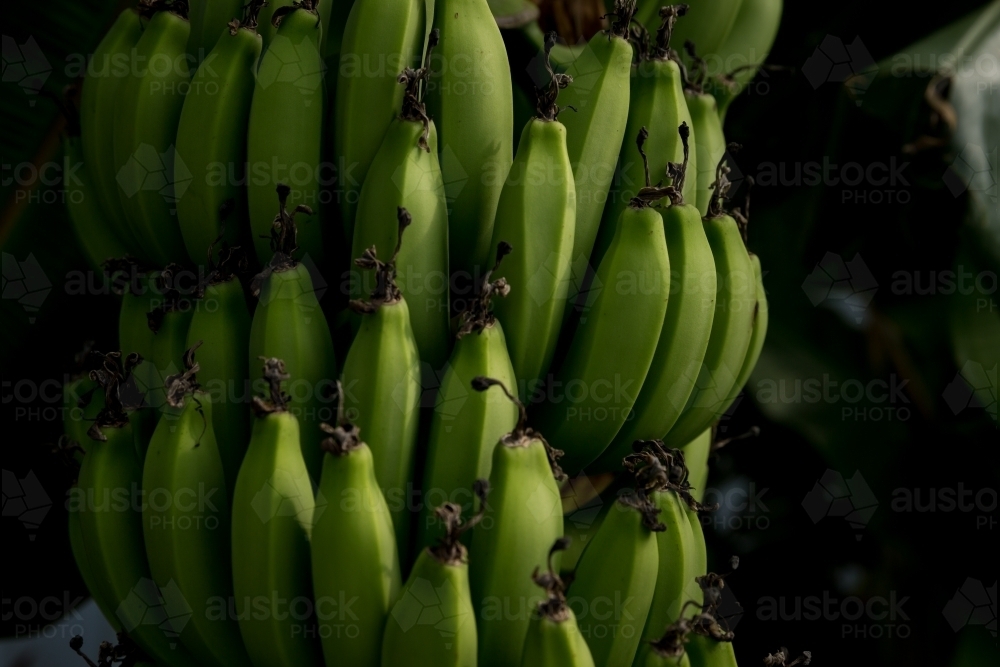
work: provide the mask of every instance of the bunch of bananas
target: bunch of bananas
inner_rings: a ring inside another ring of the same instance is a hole
[[[122,286],[118,352],[87,354],[91,370],[67,387],[76,407],[65,434],[77,446],[80,471],[69,501],[72,551],[91,594],[119,635],[120,645],[102,647],[102,660],[161,666],[574,666],[735,665],[731,634],[715,614],[723,577],[709,574],[700,513],[714,426],[731,408],[761,354],[768,323],[759,258],[747,250],[748,207],[727,209],[731,188],[722,118],[735,86],[751,77],[778,29],[781,0],[729,0],[637,9],[634,0],[614,0],[605,29],[575,48],[542,38],[536,108],[514,147],[514,94],[503,28],[539,36],[534,6],[483,0],[142,0],[120,14],[94,53],[65,150],[84,169],[70,213],[85,253]],[[570,475],[616,472],[616,491],[575,565],[566,557],[562,498]],[[756,56],[748,68],[713,76],[705,56],[726,53]],[[324,274],[342,277],[337,312],[323,312]],[[670,45],[682,36],[691,39],[684,57]]]

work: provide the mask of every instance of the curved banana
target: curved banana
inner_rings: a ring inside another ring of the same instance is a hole
[[[490,255],[495,255],[500,244],[510,242],[517,250],[497,273],[518,288],[511,296],[496,304],[497,316],[503,325],[515,374],[520,383],[516,389],[524,401],[533,394],[551,365],[563,320],[570,281],[576,218],[576,192],[572,169],[566,147],[567,133],[565,126],[557,119],[561,111],[557,103],[559,91],[570,85],[573,78],[553,71],[547,57],[557,37],[551,32],[546,42],[546,67],[551,80],[546,87],[537,89],[537,114],[524,126],[514,160],[501,192],[493,232]]]
[[[271,358],[264,361],[264,377],[269,386],[267,398],[255,397],[253,405],[256,416],[249,445],[237,478],[232,504],[232,561],[236,611],[243,640],[255,667],[295,667],[318,664],[322,661],[314,615],[302,610],[313,610],[310,559],[310,539],[316,518],[325,507],[316,501],[300,442],[300,424],[290,409],[289,397],[281,389],[290,378],[281,359]]]
[[[635,0],[615,0],[613,14],[615,19],[608,30],[597,33],[566,70],[575,83],[563,95],[562,102],[576,111],[564,114],[562,121],[567,131],[567,152],[573,169],[576,194],[576,220],[572,259],[573,279],[568,296],[571,300],[582,290],[587,271],[619,155],[623,145],[629,110],[630,75],[633,49],[628,39],[630,23],[636,7]]]
[[[181,159],[174,164],[175,183],[189,177],[190,183],[184,195],[177,203],[178,221],[188,255],[195,262],[202,262],[206,251],[224,229],[224,239],[232,245],[248,239],[246,188],[247,134],[257,66],[263,43],[256,31],[258,16],[264,0],[253,0],[244,10],[237,5],[239,20],[231,16],[227,32],[220,35],[204,65],[195,72],[181,112],[177,133],[177,152]],[[206,13],[229,9],[226,3],[209,2],[205,7]],[[221,34],[225,21],[213,22]],[[222,211],[229,215],[224,225]]]
[[[375,459],[375,475],[390,507],[402,562],[407,552],[411,519],[411,499],[421,387],[420,359],[409,316],[408,306],[395,283],[395,262],[402,243],[403,232],[413,220],[405,208],[397,209],[398,230],[395,250],[387,262],[378,260],[375,246],[369,248],[354,262],[358,267],[376,271],[376,287],[368,301],[351,301],[350,307],[362,316],[361,324],[344,361],[342,380],[345,394],[344,407],[362,432],[367,433],[366,439]]]
[[[272,25],[280,26],[269,43],[264,35],[266,46],[258,68],[249,117],[247,140],[247,191],[251,231],[260,264],[266,264],[272,253],[268,242],[272,225],[275,186],[282,182],[292,184],[294,195],[293,204],[306,207],[308,218],[299,231],[299,245],[317,265],[323,262],[323,219],[321,210],[326,202],[321,191],[322,164],[321,157],[324,114],[324,85],[325,67],[320,53],[322,30],[317,11],[318,0],[302,0],[293,4],[276,8],[271,18]]]
[[[111,228],[111,217],[101,208],[92,177],[92,172],[84,161],[80,136],[67,136],[63,142],[65,163],[68,167],[72,165],[81,165],[73,177],[67,176],[63,181],[65,200],[71,225],[89,263],[92,269],[102,272],[104,260],[125,256],[126,250],[117,237],[117,232]]]
[[[685,604],[691,601],[699,608],[705,604],[704,591],[698,578],[706,576],[708,572],[708,564],[707,549],[702,524],[699,513],[694,509],[687,507],[685,513],[690,527],[691,537],[686,554],[686,562],[691,565],[686,572],[687,577]]]
[[[391,516],[375,476],[372,451],[360,438],[358,428],[341,417],[334,428],[324,423],[323,430],[330,436],[322,443],[326,452],[318,493],[330,503],[322,514],[315,518],[311,541],[313,588],[324,655],[328,665],[342,664],[360,667],[377,667],[380,663],[382,631],[401,588],[400,566]]]
[[[445,536],[438,545],[423,549],[418,556],[387,621],[382,639],[382,667],[397,667],[401,665],[426,665],[436,667],[477,667],[477,641],[476,620],[470,592],[467,550],[461,542],[461,535],[480,522],[489,485],[485,480],[476,480],[473,493],[479,498],[480,511],[464,523],[461,519],[462,510],[458,504],[446,503],[437,508],[436,515],[445,526]]]
[[[504,279],[491,280],[492,271],[483,276],[479,293],[461,317],[455,345],[445,368],[431,420],[425,467],[417,545],[421,548],[431,546],[442,536],[432,508],[445,501],[462,506],[464,513],[473,511],[472,496],[463,497],[475,479],[489,479],[494,450],[498,441],[515,427],[518,417],[518,408],[498,392],[470,392],[470,382],[479,375],[494,378],[510,388],[518,385],[507,349],[503,327],[490,309],[494,297],[509,295],[510,288]],[[496,266],[505,254],[499,251]]]
[[[720,161],[717,171],[717,188],[710,215],[705,220],[705,230],[715,258],[718,290],[715,305],[715,314],[708,346],[696,384],[683,413],[663,439],[669,447],[682,447],[706,429],[729,408],[727,400],[735,385],[746,358],[752,334],[757,300],[754,272],[739,225],[733,217],[723,212],[722,205],[728,186],[725,163]]]
[[[311,210],[299,204],[290,214],[285,206],[291,189],[287,186],[278,184],[279,211],[270,230],[274,254],[264,269],[252,282],[251,293],[259,298],[250,329],[248,368],[256,368],[261,357],[282,359],[293,380],[282,387],[291,395],[290,409],[302,424],[302,453],[311,478],[318,481],[322,463],[320,422],[330,418],[330,393],[336,378],[336,360],[330,328],[320,308],[313,281],[306,266],[293,258],[297,251],[295,215]]]
[[[675,36],[679,43],[690,41],[694,43],[703,57],[719,58],[721,49],[729,36],[734,30],[741,6],[746,0],[688,0],[688,18],[678,27]],[[650,3],[643,6],[637,17],[640,22],[652,30],[657,24],[657,3]]]
[[[105,597],[104,584],[98,579],[103,573],[96,568],[84,542],[83,529],[81,523],[81,515],[79,511],[69,511],[67,516],[68,524],[69,541],[72,555],[85,586],[97,605],[100,612],[116,632],[121,632],[122,628],[121,623],[115,613],[115,606],[109,598]],[[71,498],[79,493],[79,487],[73,486],[69,492]]]
[[[783,8],[783,0],[743,0],[731,31],[719,50],[723,70],[722,86],[712,89],[717,98],[720,119],[724,121],[729,105],[756,75],[759,68],[766,59],[774,42],[780,25]]]
[[[633,410],[634,417],[625,422],[612,443],[594,466],[600,470],[618,470],[635,440],[645,440],[662,437],[680,416],[693,390],[706,353],[715,312],[717,281],[715,262],[699,211],[675,192],[670,206],[661,211],[671,271],[669,302],[653,360]],[[670,169],[683,189],[687,188],[690,164],[685,162]],[[679,131],[684,147],[685,159],[689,156],[686,136],[687,124],[681,124]]]
[[[424,33],[424,0],[356,0],[350,10],[344,30],[336,81],[337,91],[334,113],[334,154],[342,164],[338,192],[346,240],[352,242],[360,195],[370,167],[386,143],[384,139],[403,103],[404,91],[396,79],[409,68],[418,68]],[[388,187],[392,174],[372,174],[380,194]],[[403,133],[393,144],[401,151],[404,145],[413,148],[414,142],[406,143],[408,132]],[[424,183],[423,188],[436,187],[440,183]],[[414,207],[412,211],[418,220],[423,219]],[[399,160],[392,167],[397,168],[405,161]],[[396,182],[402,193],[408,192]],[[355,256],[358,244],[354,240]],[[410,187],[422,185],[418,181]]]
[[[211,396],[200,389],[196,379],[200,367],[194,360],[196,345],[184,354],[184,371],[168,378],[167,385],[168,402],[164,409],[168,416],[160,420],[150,442],[143,469],[142,484],[147,500],[142,512],[144,541],[153,579],[162,590],[174,585],[192,608],[190,621],[180,634],[180,640],[202,664],[220,667],[251,665],[237,621],[228,614],[229,600],[233,596],[229,495],[221,452],[216,440]]]
[[[676,52],[671,48],[671,37],[678,19],[685,15],[686,5],[670,5],[660,9],[662,22],[656,33],[656,42],[649,48],[640,50],[638,61],[632,70],[626,137],[635,137],[641,128],[646,127],[649,135],[644,147],[649,160],[649,168],[652,174],[661,175],[668,174],[668,166],[672,163],[680,164],[686,160],[686,169],[693,177],[683,179],[680,195],[689,202],[695,202],[697,182],[696,151],[697,135],[689,131],[687,150],[677,129],[684,123],[689,129],[692,125],[683,90],[683,77]],[[613,236],[617,220],[622,212],[644,183],[644,163],[635,156],[630,143],[622,147],[617,170],[618,183],[605,209],[604,217],[591,257],[594,266],[598,266]],[[668,175],[662,185],[676,185]]]
[[[703,502],[706,489],[709,470],[709,459],[712,449],[714,428],[709,428],[683,447],[684,457],[688,471],[688,479],[692,495],[699,503]]]
[[[417,70],[407,68],[399,79],[406,85],[401,112],[378,137],[382,140],[367,169],[368,177],[361,188],[352,243],[352,257],[360,257],[368,247],[393,248],[398,243],[395,211],[401,206],[409,211],[415,222],[407,231],[408,242],[402,246],[396,259],[397,285],[408,305],[410,320],[422,362],[435,371],[441,369],[447,358],[451,335],[449,327],[448,217],[444,184],[438,159],[436,126],[425,112],[421,87],[426,85],[428,71],[426,66]],[[358,300],[373,290],[369,273],[351,275],[351,297]],[[428,50],[428,61],[438,33],[434,31]]]
[[[173,180],[183,158],[174,148],[185,94],[190,86],[189,56],[185,51],[191,28],[186,13],[187,3],[179,2],[168,5],[162,4],[150,5],[154,12],[133,50],[135,59],[142,67],[133,69],[120,85],[114,105],[114,176],[118,185],[117,191],[127,219],[133,230],[142,252],[141,257],[162,265],[182,260],[186,254],[176,215],[177,202],[184,197],[189,180],[179,181]]]
[[[198,64],[206,60],[219,42],[224,26],[235,18],[243,16],[245,9],[255,4],[252,2],[245,8],[246,3],[242,0],[189,0],[189,15],[191,30],[187,50],[195,59]],[[214,68],[218,62],[214,59],[210,63]],[[267,0],[260,0],[262,4]]]
[[[697,169],[697,184],[696,204],[703,217],[708,215],[710,204],[713,198],[713,184],[716,178],[718,165],[725,155],[727,147],[715,97],[703,89],[705,62],[697,57],[692,81],[684,92],[695,138],[695,148],[694,163]]]
[[[594,661],[589,648],[579,629],[574,612],[567,603],[565,595],[565,586],[557,571],[559,567],[552,562],[555,554],[566,549],[570,538],[560,538],[553,545],[549,552],[547,573],[541,574],[537,568],[532,576],[533,581],[545,591],[543,599],[539,602],[528,626],[520,662],[521,667],[548,667],[555,665],[570,667],[594,667]]]
[[[80,118],[83,161],[87,167],[95,188],[99,209],[107,218],[117,237],[134,256],[141,256],[142,249],[125,213],[119,194],[119,187],[116,176],[120,167],[116,162],[114,150],[115,119],[118,94],[127,75],[131,54],[144,31],[138,12],[129,7],[120,13],[91,56],[83,83],[80,102]]]
[[[187,667],[195,663],[189,652],[176,641],[177,630],[168,619],[161,625],[147,617],[145,601],[162,599],[162,593],[152,580],[144,544],[141,508],[134,500],[134,493],[142,488],[142,465],[137,456],[133,431],[122,393],[131,380],[129,376],[138,359],[134,353],[122,361],[120,352],[105,355],[103,368],[90,374],[105,393],[105,407],[88,432],[93,442],[89,445],[80,470],[76,498],[70,497],[68,511],[78,513],[84,548],[98,587],[97,595],[114,614],[111,623],[118,622],[131,639],[159,663],[171,667]],[[176,614],[183,612],[182,601],[172,597],[173,608],[169,612]]]
[[[557,464],[558,452],[553,452],[541,435],[526,426],[527,413],[523,405],[502,383],[492,378],[478,377],[472,380],[472,388],[483,393],[493,386],[499,386],[508,399],[519,408],[519,419],[513,430],[501,437],[494,450],[490,478],[490,501],[486,510],[487,524],[481,525],[473,532],[469,576],[473,602],[478,614],[480,667],[501,667],[518,663],[537,594],[531,574],[549,562],[551,545],[563,536],[562,505],[558,483],[566,478]]]
[[[322,57],[325,58],[338,53],[343,28],[348,13],[354,0],[326,0],[320,9],[318,0],[312,0],[312,9],[320,14],[319,21],[322,28],[322,34],[320,38],[320,49]],[[278,25],[272,21],[275,14],[281,15],[283,8],[306,4],[300,0],[269,0],[261,13],[261,26],[260,31],[265,49],[270,46],[277,32]]]
[[[579,628],[591,651],[596,666],[613,667],[632,664],[647,620],[654,594],[654,586],[649,585],[656,580],[659,567],[659,557],[656,533],[665,530],[657,518],[659,511],[641,489],[629,494],[621,495],[584,551],[577,566],[570,591],[572,599],[579,599],[589,612],[578,617]]]
[[[650,205],[669,193],[669,189],[648,186],[643,188],[620,217],[613,240],[597,271],[594,284],[602,287],[588,314],[574,333],[564,362],[555,375],[548,402],[538,404],[540,429],[555,447],[566,452],[562,465],[572,475],[595,460],[607,447],[628,418],[651,365],[667,309],[670,286],[670,267],[661,215]],[[640,132],[637,143],[642,159],[645,132]]]
[[[513,93],[507,52],[498,27],[486,0],[439,0],[434,9],[434,27],[440,30],[440,51],[431,64],[432,74],[428,85],[427,104],[430,115],[437,120],[442,170],[449,207],[449,254],[451,271],[476,281],[487,258],[499,197],[513,158]]]

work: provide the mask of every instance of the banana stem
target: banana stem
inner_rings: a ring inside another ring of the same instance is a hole
[[[401,292],[396,284],[396,261],[401,248],[404,230],[412,223],[412,217],[406,208],[399,206],[397,210],[398,233],[396,246],[388,262],[383,262],[378,259],[376,246],[372,245],[363,252],[362,256],[353,261],[359,268],[375,270],[376,274],[376,285],[368,300],[351,300],[348,305],[354,311],[361,314],[372,314],[384,305],[390,305],[400,302],[403,297]]]
[[[503,258],[513,250],[512,245],[502,240],[498,245],[495,263],[491,269],[484,274],[477,298],[471,300],[469,306],[460,314],[460,324],[455,338],[460,338],[474,332],[480,332],[497,322],[491,307],[493,296],[507,297],[511,288],[504,277],[491,282],[490,278],[498,269]]]
[[[572,83],[573,79],[571,75],[556,72],[551,65],[550,53],[558,38],[557,32],[553,31],[546,35],[544,47],[544,64],[549,77],[549,83],[542,87],[536,87],[536,118],[547,121],[556,121],[563,108],[558,107],[558,99],[559,91],[566,88]],[[571,106],[567,107],[577,111],[576,107]]]
[[[132,370],[143,360],[138,353],[131,353],[122,362],[120,350],[103,354],[103,360],[101,368],[91,371],[89,377],[103,389],[105,394],[105,405],[88,431],[88,436],[97,441],[106,442],[107,438],[101,431],[102,427],[121,428],[129,423],[127,411],[135,409],[138,405],[131,402],[141,397],[132,377]]]
[[[553,564],[553,558],[556,553],[566,550],[573,540],[568,535],[557,539],[548,552],[547,563],[547,572],[541,573],[537,565],[532,575],[534,583],[545,590],[546,599],[540,602],[537,607],[539,615],[553,622],[560,623],[569,619],[569,608],[565,595],[567,584],[562,580]]]
[[[477,479],[473,485],[473,492],[480,502],[478,511],[467,521],[462,520],[462,510],[461,505],[449,502],[444,503],[435,509],[435,517],[444,524],[446,531],[445,536],[439,540],[439,544],[429,548],[432,555],[440,562],[445,565],[457,565],[463,563],[467,560],[467,550],[461,541],[461,535],[475,527],[484,517],[487,506],[486,501],[489,491],[489,482],[485,479]]]
[[[284,361],[277,358],[268,358],[261,356],[260,359],[264,361],[263,376],[268,383],[268,397],[253,397],[252,407],[256,416],[260,417],[279,412],[286,412],[290,397],[281,390],[281,383],[290,379],[290,374],[286,372]]]

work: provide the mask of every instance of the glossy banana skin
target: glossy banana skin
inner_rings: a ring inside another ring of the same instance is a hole
[[[469,575],[473,602],[478,614],[480,667],[499,667],[518,663],[533,610],[544,596],[532,578],[532,573],[547,567],[549,549],[563,534],[562,503],[545,446],[539,439],[533,439],[509,445],[504,437],[495,447],[490,475],[490,492],[486,516],[493,519],[477,527],[472,538]]]
[[[423,131],[422,123],[397,118],[390,123],[368,171],[368,177],[361,188],[351,257],[360,257],[366,248],[390,249],[395,247],[398,239],[397,208],[402,206],[410,212],[413,222],[406,230],[406,242],[401,245],[396,261],[398,286],[407,303],[411,324],[422,361],[435,371],[441,369],[447,359],[451,335],[449,327],[448,217],[444,186],[437,151],[437,135],[434,123],[430,123],[427,141],[430,151],[425,151],[416,144]],[[352,298],[360,298],[374,290],[374,276],[369,272],[356,272],[351,281]]]
[[[68,523],[69,541],[72,555],[85,586],[97,605],[101,613],[116,632],[120,632],[122,628],[119,620],[115,614],[115,606],[102,590],[102,584],[99,580],[101,573],[94,565],[84,543],[84,539],[80,512],[70,511],[68,515]]]
[[[687,654],[690,659],[690,667],[737,667],[737,665],[732,642],[716,641],[703,635],[693,634],[687,646]]]
[[[567,130],[567,149],[570,162],[573,166],[576,192],[576,225],[572,255],[573,281],[568,297],[573,298],[581,287],[601,223],[601,218],[612,182],[628,119],[631,63],[633,56],[632,46],[624,39],[601,31],[589,41],[587,46],[565,71],[573,77],[573,84],[559,95],[562,105],[576,107],[576,112],[568,110],[560,117]]]
[[[107,601],[121,625],[141,648],[158,662],[171,667],[186,667],[196,663],[190,653],[173,639],[169,639],[162,627],[144,622],[142,605],[124,604],[130,597],[140,593],[152,580],[144,544],[141,509],[131,502],[133,490],[142,489],[142,467],[136,454],[132,427],[127,424],[121,428],[107,427],[101,428],[108,441],[92,443],[80,469],[78,488],[83,502],[69,510],[79,512],[83,544],[99,586],[99,596]],[[125,507],[120,507],[122,490],[128,494]]]
[[[734,30],[741,5],[748,0],[690,0],[687,15],[677,23],[672,41],[680,46],[687,40],[694,42],[698,55],[702,57],[719,55],[722,46]],[[636,18],[651,30],[655,30],[659,24],[658,7],[654,2],[641,5]]]
[[[490,479],[494,450],[499,439],[514,428],[518,415],[517,407],[499,392],[479,392],[469,389],[472,379],[479,376],[495,378],[508,387],[517,386],[514,372],[508,354],[502,324],[495,322],[479,332],[474,332],[457,339],[442,379],[431,422],[418,533],[418,547],[433,546],[443,534],[438,521],[433,518],[433,508],[445,500],[463,505],[463,513],[470,515],[473,508],[472,496],[468,491],[475,479]]]
[[[664,186],[670,184],[670,179],[664,178],[668,162],[682,164],[684,159],[683,145],[678,130],[682,122],[692,128],[692,121],[683,92],[680,68],[674,60],[650,59],[633,66],[630,93],[630,101],[625,137],[635,138],[643,126],[649,131],[644,147],[649,162],[649,172],[654,183],[662,178]],[[618,181],[610,195],[604,217],[592,255],[592,264],[598,265],[613,236],[616,223],[621,213],[645,182],[643,162],[631,141],[623,145],[618,164]],[[696,132],[690,132],[687,172],[693,177],[685,179],[682,195],[686,201],[695,202],[697,186],[697,139]]]
[[[223,204],[231,200],[237,206],[225,223],[225,240],[236,246],[248,233],[245,173],[248,123],[255,82],[256,66],[262,50],[262,40],[255,31],[240,27],[233,36],[221,21],[213,34],[218,39],[205,65],[195,72],[181,112],[177,133],[177,152],[183,162],[175,163],[175,183],[190,177],[190,185],[177,204],[177,217],[188,255],[195,264],[204,264],[208,248],[220,233],[219,211]],[[214,3],[205,8],[214,10]]]
[[[123,10],[93,53],[81,93],[80,119],[83,160],[89,170],[97,194],[99,210],[103,211],[116,235],[133,255],[138,256],[142,253],[137,237],[127,219],[119,195],[119,186],[115,178],[121,165],[117,165],[114,150],[115,114],[118,93],[129,71],[130,53],[142,36],[143,28],[138,13],[131,8]]]
[[[556,622],[546,618],[532,618],[527,631],[520,663],[521,667],[549,667],[555,665],[570,667],[591,667],[595,664],[589,648],[579,629],[575,616],[570,608],[568,620]]]
[[[449,205],[449,245],[452,271],[474,276],[487,259],[499,197],[513,158],[513,93],[508,59],[502,37],[486,0],[440,0],[435,8],[434,27],[440,29],[440,44],[431,63],[432,77],[428,85],[427,104],[428,112],[438,125],[441,164]]]
[[[236,618],[229,616],[229,600],[233,597],[229,497],[221,455],[212,425],[212,403],[208,394],[198,392],[188,397],[183,408],[168,408],[173,414],[160,420],[151,440],[143,468],[142,484],[149,497],[142,513],[144,542],[153,579],[163,589],[175,583],[193,611],[190,621],[180,634],[181,643],[203,664],[221,667],[250,665]]]
[[[134,230],[142,252],[141,257],[161,265],[182,260],[186,255],[176,214],[176,201],[185,195],[186,182],[162,184],[161,180],[173,180],[161,171],[159,177],[148,173],[168,169],[170,159],[177,161],[175,142],[185,94],[190,84],[189,59],[186,50],[190,29],[189,21],[170,11],[160,11],[151,18],[135,48],[137,61],[149,65],[124,79],[118,91],[114,111],[114,175],[119,185],[118,194],[128,221]]]
[[[311,543],[313,590],[319,616],[319,632],[327,665],[343,664],[361,667],[376,667],[380,664],[381,636],[391,608],[398,598],[401,585],[400,565],[391,516],[375,477],[372,452],[363,442],[359,448],[341,456],[330,454],[325,455],[319,492],[329,504],[315,522]]]
[[[713,428],[708,428],[683,448],[686,463],[688,470],[688,481],[691,487],[691,495],[699,502],[703,502],[706,490],[709,471],[709,462],[713,441]]]
[[[268,239],[275,214],[275,187],[280,182],[290,182],[292,189],[291,207],[303,204],[312,208],[313,214],[299,217],[298,246],[318,264],[322,264],[323,200],[320,187],[322,134],[324,115],[324,65],[320,55],[322,30],[316,14],[304,9],[298,9],[283,17],[280,27],[261,57],[250,112],[247,140],[248,176],[247,185],[250,226],[260,264],[266,264],[272,254]]]
[[[711,335],[699,377],[684,412],[668,433],[664,441],[668,447],[682,447],[706,429],[728,409],[726,400],[736,382],[749,348],[756,305],[756,288],[752,265],[736,223],[729,215],[705,219],[705,230],[715,258],[718,289]]]
[[[64,140],[64,154],[67,166],[83,164],[74,177],[64,178],[65,199],[71,225],[89,263],[92,269],[102,272],[104,260],[114,257],[122,257],[126,251],[111,225],[111,217],[101,209],[91,172],[84,163],[80,138],[72,137]]]
[[[708,569],[707,549],[703,531],[703,525],[697,512],[685,507],[685,512],[691,532],[691,537],[686,554],[687,562],[690,566],[687,570],[686,599],[695,601],[699,606],[704,604],[704,593],[696,578],[706,576]]]
[[[242,287],[236,278],[208,286],[202,299],[198,301],[188,329],[185,349],[189,349],[197,343],[203,341],[196,358],[200,368],[196,377],[203,390],[210,395],[212,402],[212,421],[226,480],[226,488],[231,492],[250,437],[250,368],[246,352],[249,347],[251,321]]]
[[[743,0],[731,31],[720,49],[723,71],[728,73],[744,66],[753,64],[760,65],[765,61],[774,42],[779,28],[783,9],[783,0]],[[720,117],[724,119],[729,104],[756,75],[757,67],[733,73],[733,78],[737,86],[734,91],[725,90],[723,96],[718,96]]]
[[[687,92],[686,97],[693,130],[692,134],[697,138],[692,153],[692,165],[696,165],[696,171],[689,169],[689,178],[697,183],[696,199],[692,199],[703,217],[707,214],[709,205],[713,192],[712,185],[716,177],[716,167],[726,151],[726,143],[715,97],[707,93],[697,93]]]
[[[674,205],[662,210],[662,214],[671,272],[669,303],[652,364],[635,405],[633,418],[625,422],[615,439],[595,465],[596,469],[619,470],[623,456],[629,455],[633,441],[661,438],[680,416],[693,390],[706,353],[715,313],[717,280],[714,257],[698,210],[691,205]]]
[[[563,318],[570,281],[576,219],[576,192],[572,169],[566,147],[567,133],[562,122],[532,118],[522,132],[516,155],[500,196],[489,256],[495,256],[500,242],[509,242],[515,249],[494,274],[517,286],[505,299],[496,301],[495,311],[504,329],[522,401],[533,391],[551,366]]]
[[[589,313],[574,334],[565,360],[556,374],[557,387],[563,388],[559,402],[551,401],[537,405],[539,429],[554,447],[566,452],[560,464],[571,475],[590,464],[606,449],[629,416],[651,365],[668,306],[670,267],[661,215],[654,208],[629,208],[622,213],[613,241],[597,272],[595,283],[603,286]],[[576,387],[576,393],[570,394],[570,382]]]
[[[590,544],[586,547],[575,572],[575,578],[570,590],[570,599],[577,598],[587,602],[588,616],[578,618],[579,629],[590,648],[596,666],[632,665],[654,596],[654,588],[650,583],[656,580],[659,563],[657,540],[655,534],[643,525],[643,516],[637,511],[616,502]],[[613,613],[603,620],[602,605],[605,610],[619,607],[619,600],[621,604],[620,613]]]
[[[255,667],[295,667],[320,664],[320,648],[314,626],[315,617],[298,620],[289,613],[293,600],[300,611],[312,597],[309,543],[314,520],[315,503],[311,482],[302,455],[299,424],[295,416],[287,412],[276,412],[256,419],[249,446],[238,476],[232,504],[232,554],[234,590],[241,634]]]
[[[346,238],[351,242],[362,187],[373,161],[385,145],[387,130],[394,123],[402,103],[404,88],[396,80],[405,67],[418,68],[424,32],[424,0],[357,0],[351,8],[344,31],[340,55],[340,66],[336,76],[337,92],[334,113],[334,154],[343,162],[344,177],[339,183],[340,203]],[[390,187],[384,173],[374,174],[379,193]],[[422,219],[407,204],[403,204],[414,214],[414,221]],[[359,256],[356,241],[352,257]],[[385,220],[395,220],[391,214]]]
[[[191,33],[188,44],[188,52],[192,54],[200,64],[215,47],[227,23],[242,16],[244,0],[190,0],[189,14],[191,26]]]
[[[336,377],[336,361],[330,329],[319,305],[308,270],[301,262],[291,269],[272,273],[263,285],[250,329],[248,369],[260,369],[261,357],[282,359],[292,379],[284,384],[284,390],[291,395],[290,408],[302,424],[301,448],[310,476],[314,481],[319,479],[322,462],[320,422],[333,418],[331,393]]]
[[[726,398],[722,414],[726,414],[748,381],[758,361],[764,346],[769,321],[766,294],[762,280],[763,275],[759,258],[756,254],[749,253],[755,281],[756,304],[753,317],[752,331],[747,353],[735,383]]]
[[[474,609],[470,598],[468,563],[444,564],[424,548],[418,557],[386,624],[382,642],[382,667],[397,667],[401,665],[425,665],[429,667],[477,667],[477,638]],[[439,613],[425,611],[427,607],[437,607]]]

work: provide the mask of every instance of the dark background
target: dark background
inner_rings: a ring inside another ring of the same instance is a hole
[[[967,222],[968,194],[953,195],[941,178],[956,154],[946,145],[907,155],[902,148],[923,135],[948,138],[922,97],[930,76],[881,77],[853,98],[835,81],[813,87],[801,69],[828,35],[850,44],[857,36],[877,63],[982,5],[974,0],[955,0],[923,8],[904,2],[840,2],[821,5],[786,1],[783,23],[769,61],[797,69],[757,79],[755,93],[736,100],[727,117],[727,138],[745,145],[734,161],[742,175],[759,174],[770,163],[791,169],[808,162],[904,163],[905,185],[761,185],[753,193],[749,243],[767,271],[771,326],[765,352],[744,397],[723,425],[723,435],[735,435],[759,425],[761,437],[732,443],[714,456],[710,487],[730,494],[722,510],[729,529],[707,530],[713,569],[724,570],[730,554],[741,556],[741,568],[727,580],[744,613],[737,623],[735,649],[742,665],[753,665],[780,646],[812,651],[816,665],[996,665],[997,485],[996,359],[997,261]],[[21,400],[12,389],[21,380],[62,382],[82,341],[94,338],[100,350],[115,346],[118,302],[112,294],[67,295],[66,275],[87,269],[58,200],[58,189],[43,185],[32,191],[39,201],[27,204],[4,168],[0,236],[5,262],[33,254],[52,288],[35,313],[5,295],[2,305],[3,440],[4,502],[8,503],[8,480],[35,474],[53,505],[36,529],[4,513],[3,636],[15,635],[17,621],[8,618],[7,599],[80,593],[83,587],[69,553],[62,499],[72,476],[48,451],[61,432],[58,400]],[[32,36],[53,67],[44,87],[56,93],[69,81],[62,66],[69,53],[90,53],[111,20],[115,2],[6,2],[3,35],[20,45]],[[57,158],[61,122],[52,103],[36,97],[32,106],[16,83],[3,83],[1,138],[4,165]],[[802,285],[828,252],[849,261],[859,255],[877,286],[860,324],[831,298],[814,307]],[[761,392],[784,381],[788,397],[795,383],[826,376],[832,379],[905,383],[901,397],[887,403],[769,399]],[[992,290],[974,296],[986,300],[986,310],[953,326],[955,309],[976,307],[951,294],[921,294],[897,287],[898,272],[927,284],[933,272],[949,271],[958,264],[992,277]],[[956,412],[944,398],[976,340],[994,355],[973,359],[992,371],[992,414],[977,404]],[[873,509],[854,527],[841,515],[812,519],[802,504],[826,472],[862,484],[847,501]],[[855,603],[894,597],[903,615],[882,619],[878,603],[857,619],[792,617],[799,602],[826,596],[854,611]],[[919,494],[923,506],[932,490],[960,488],[986,491],[984,507],[946,512],[943,504],[908,513],[892,505],[901,493]],[[992,636],[982,620],[956,632],[945,607],[968,578],[977,579],[963,590],[972,594],[994,586],[983,617],[992,619]],[[771,599],[781,603],[783,620],[766,617]],[[758,501],[744,508],[739,490],[752,490]],[[999,90],[983,101],[997,108]]]

